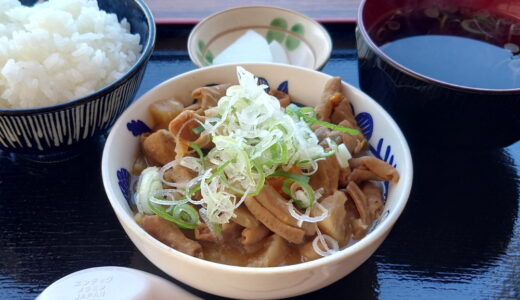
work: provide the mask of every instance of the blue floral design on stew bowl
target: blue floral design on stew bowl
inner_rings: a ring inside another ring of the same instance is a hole
[[[148,234],[135,222],[132,210],[126,198],[134,178],[124,179],[126,172],[121,169],[131,170],[139,151],[139,137],[133,133],[144,128],[153,128],[153,121],[148,111],[148,106],[155,101],[171,97],[188,104],[192,103],[191,90],[212,83],[236,82],[236,65],[222,65],[203,68],[182,74],[162,83],[148,92],[126,110],[115,124],[106,142],[102,162],[102,173],[104,186],[111,204],[120,222],[134,244],[151,262],[176,279],[203,291],[223,296],[242,299],[259,298],[278,298],[294,296],[319,289],[349,274],[371,256],[389,233],[405,206],[410,192],[413,176],[411,155],[405,138],[393,119],[374,101],[361,91],[347,83],[343,83],[344,93],[352,103],[363,131],[369,138],[370,148],[373,154],[395,165],[400,175],[398,184],[387,184],[385,206],[381,217],[364,238],[334,254],[312,261],[294,265],[270,268],[261,268],[239,267],[214,263],[186,255],[165,245]],[[315,106],[319,100],[325,83],[331,76],[310,69],[280,64],[260,63],[256,64],[240,64],[247,70],[265,79],[261,82],[275,89],[287,89],[294,101],[307,106]]]
[[[120,1],[98,0],[99,7],[108,12],[116,14],[120,20],[126,18],[131,27],[131,32],[140,35],[141,53],[134,65],[117,80],[97,91],[83,97],[59,104],[28,109],[0,109],[0,150],[21,154],[31,159],[48,161],[65,159],[75,155],[101,135],[107,132],[133,99],[140,85],[155,43],[155,24],[150,10],[142,0],[128,0]],[[30,5],[30,0],[25,2]]]

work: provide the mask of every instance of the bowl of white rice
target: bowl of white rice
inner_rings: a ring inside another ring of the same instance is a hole
[[[150,10],[142,0],[62,0],[34,1],[2,0],[0,4],[0,150],[42,158],[67,156],[106,132],[133,99],[141,81],[155,42],[155,23]]]

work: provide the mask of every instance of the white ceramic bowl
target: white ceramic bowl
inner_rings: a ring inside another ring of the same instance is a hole
[[[148,62],[154,49],[156,28],[152,13],[147,5],[141,0],[127,0],[121,1],[97,0],[99,7],[104,11],[115,14],[120,20],[125,18],[131,26],[131,32],[139,35],[142,51],[134,65],[117,80],[90,94],[60,104],[23,109],[10,109],[0,108],[0,150],[19,154],[31,160],[50,162],[68,159],[75,156],[84,151],[88,144],[97,141],[100,135],[105,134],[110,128],[117,118],[132,101],[141,83]],[[25,5],[34,4],[36,0],[24,1]],[[0,86],[0,94],[5,89]]]
[[[355,107],[355,111],[365,134],[369,140],[372,152],[386,160],[397,168],[401,177],[397,185],[389,185],[384,211],[380,219],[368,235],[353,245],[330,256],[313,261],[289,266],[265,268],[237,267],[210,262],[186,255],[163,244],[144,231],[134,220],[128,202],[130,198],[130,170],[138,152],[138,134],[150,127],[152,120],[147,107],[155,101],[173,96],[188,103],[192,101],[191,90],[212,83],[236,82],[236,65],[223,65],[199,69],[175,77],[159,85],[144,95],[127,109],[113,127],[105,146],[102,162],[102,174],[104,186],[111,204],[121,224],[137,248],[155,265],[171,276],[191,286],[204,291],[222,296],[245,299],[260,299],[287,297],[307,293],[329,285],[353,271],[372,255],[388,234],[404,208],[410,192],[412,181],[412,162],[407,142],[397,125],[385,111],[373,100],[351,85],[344,83],[345,93]],[[240,64],[247,70],[267,80],[271,88],[288,89],[292,97],[305,105],[315,105],[320,97],[324,84],[331,76],[313,70],[280,64]]]
[[[276,40],[284,48],[289,60],[289,64],[318,70],[322,68],[329,58],[332,50],[332,42],[330,36],[325,28],[310,17],[294,11],[282,8],[267,6],[243,6],[218,12],[204,19],[195,26],[190,34],[187,46],[190,58],[198,67],[213,65],[213,59],[248,30],[252,30],[264,37],[269,42]],[[258,62],[255,57],[255,60],[247,61],[248,60],[233,61],[233,63]]]

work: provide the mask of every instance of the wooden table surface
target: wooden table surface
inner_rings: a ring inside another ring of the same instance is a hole
[[[312,0],[252,0],[248,1],[234,0],[199,0],[195,1],[177,0],[145,0],[151,9],[158,24],[193,24],[210,15],[219,11],[238,6],[255,5],[263,5],[276,6],[291,9],[309,16],[321,22],[355,22],[358,7],[361,0],[326,0],[322,1]]]

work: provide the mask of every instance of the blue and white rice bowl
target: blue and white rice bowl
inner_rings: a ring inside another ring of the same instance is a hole
[[[152,118],[148,110],[149,105],[159,100],[173,98],[187,105],[192,103],[191,91],[205,85],[219,83],[237,83],[236,74],[236,65],[222,65],[199,69],[180,75],[162,83],[148,92],[126,110],[114,126],[106,142],[102,162],[102,174],[104,186],[111,204],[122,226],[136,247],[156,266],[176,279],[196,288],[216,295],[244,299],[261,299],[288,297],[307,293],[324,287],[342,278],[358,267],[372,255],[389,233],[405,206],[411,189],[413,173],[411,155],[406,141],[401,131],[391,117],[373,100],[355,87],[343,82],[344,93],[353,105],[360,126],[369,141],[371,154],[379,157],[394,166],[400,174],[400,180],[396,185],[385,183],[386,198],[383,213],[366,236],[359,241],[336,253],[313,261],[287,266],[263,268],[242,267],[219,264],[190,256],[171,248],[152,237],[135,222],[131,207],[133,178],[130,171],[139,152],[139,135],[153,127]],[[309,106],[315,106],[318,102],[325,84],[332,76],[305,68],[279,64],[259,63],[257,64],[240,64],[248,71],[259,77],[273,89],[280,89],[289,93],[293,101]]]
[[[142,0],[132,0],[118,1],[98,0],[100,9],[116,14],[119,20],[126,18],[131,28],[131,33],[140,35],[141,52],[137,60],[122,77],[102,88],[88,95],[59,104],[34,108],[12,109],[0,108],[0,150],[24,155],[37,160],[45,160],[64,159],[80,150],[85,144],[92,141],[108,131],[120,115],[133,99],[140,84],[148,61],[151,56],[155,41],[155,24],[151,11]]]

